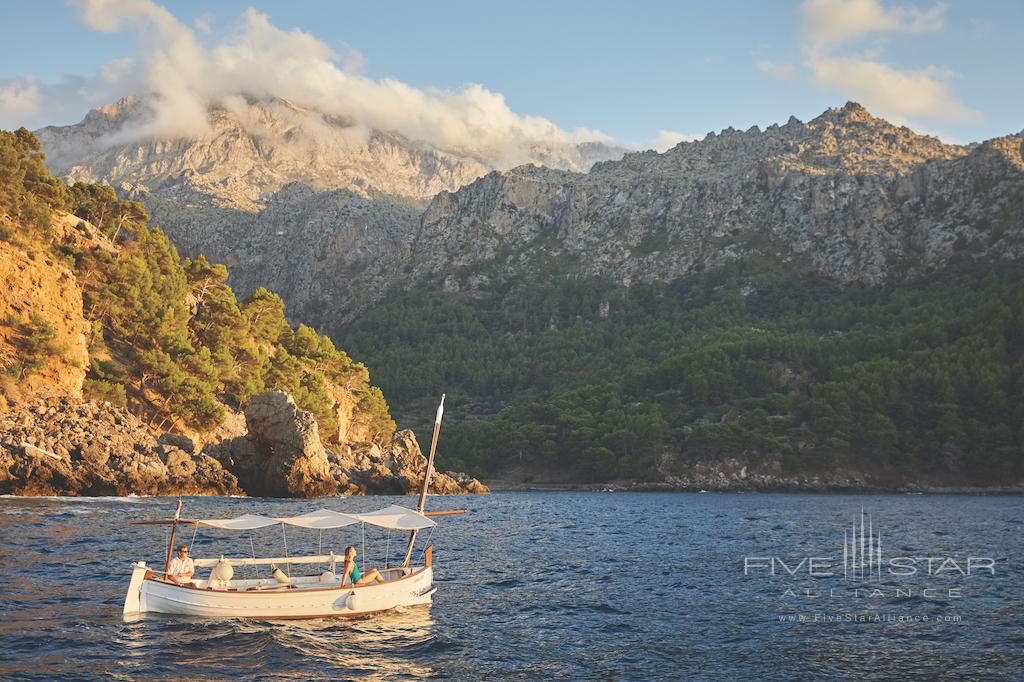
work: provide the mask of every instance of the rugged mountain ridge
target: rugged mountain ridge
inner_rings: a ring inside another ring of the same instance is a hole
[[[530,253],[558,256],[568,274],[605,276],[627,284],[636,281],[669,281],[749,254],[809,261],[819,273],[841,281],[881,282],[894,272],[906,274],[941,265],[959,251],[1014,259],[1024,253],[1024,162],[1020,134],[965,147],[947,144],[873,117],[863,107],[850,102],[843,108],[829,110],[805,125],[792,118],[786,125],[739,132],[731,129],[697,142],[683,143],[662,154],[649,152],[627,155],[622,161],[597,164],[588,175],[525,167],[488,175],[455,193],[441,192],[425,211],[409,248],[412,271],[416,276],[449,273],[454,269],[497,259],[501,270],[516,271]]]
[[[122,190],[174,199],[182,204],[208,203],[250,211],[258,211],[272,194],[291,182],[301,182],[317,190],[349,189],[361,195],[380,194],[425,200],[443,190],[454,190],[496,168],[491,162],[468,155],[441,150],[393,132],[367,129],[340,118],[311,110],[284,99],[235,99],[209,106],[207,132],[180,139],[152,139],[141,132],[150,113],[147,97],[129,97],[92,111],[77,125],[48,127],[35,131],[48,156],[48,164],[53,173],[73,181],[103,182]],[[594,162],[620,157],[624,149],[596,142],[558,147],[538,147],[528,150],[532,161],[552,167],[586,171]]]
[[[292,174],[292,185],[241,169],[191,142],[132,147],[145,160],[157,149],[172,162],[168,166],[126,163],[130,149],[108,150],[100,157],[72,153],[91,118],[78,127],[40,131],[44,147],[58,155],[51,165],[71,177],[100,178],[141,199],[186,253],[205,253],[232,266],[234,284],[243,294],[262,284],[280,291],[298,319],[322,325],[357,314],[391,286],[436,276],[448,279],[448,288],[484,286],[493,278],[513,275],[536,256],[555,257],[568,276],[606,276],[628,285],[635,281],[667,281],[749,255],[809,262],[818,272],[838,280],[874,283],[940,266],[958,253],[1015,258],[1021,254],[1021,134],[966,146],[947,144],[875,117],[853,102],[803,123],[791,117],[786,124],[740,131],[729,129],[660,153],[642,152],[595,164],[589,173],[527,165],[474,178],[484,171],[481,166],[458,165],[459,171],[423,185],[353,182],[344,189],[320,191],[325,183],[345,188],[343,177],[314,177],[314,171]],[[221,136],[235,142],[243,137],[236,124]],[[408,177],[385,165],[377,170],[389,177]],[[434,189],[441,189],[423,211],[419,202]],[[256,103],[257,112],[287,105]],[[367,177],[362,167],[348,167],[353,176]],[[310,168],[321,167],[313,153]]]
[[[392,132],[364,129],[344,119],[322,114],[283,99],[233,100],[209,108],[209,131],[194,137],[166,140],[138,136],[150,112],[147,97],[129,97],[92,111],[77,125],[47,127],[36,131],[52,173],[69,181],[100,182],[113,186],[121,195],[141,202],[184,254],[207,256],[232,268],[232,286],[247,293],[260,286],[274,287],[297,309],[294,317],[315,324],[326,319],[322,311],[348,307],[352,300],[376,295],[362,286],[377,287],[378,276],[358,278],[369,267],[404,260],[413,229],[426,202],[440,191],[457,189],[495,169],[492,161],[441,150]],[[537,144],[527,151],[532,162],[556,168],[585,170],[595,163],[622,156],[626,149],[599,141],[558,146]]]

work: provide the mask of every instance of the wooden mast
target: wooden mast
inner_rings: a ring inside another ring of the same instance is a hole
[[[165,571],[165,577],[169,571],[170,564],[172,556],[176,530],[182,506],[182,501],[180,495],[177,502],[177,506],[172,526],[166,558]]]
[[[422,514],[424,510],[426,497],[433,466],[434,459],[444,407],[445,394],[443,394],[436,413],[431,445],[430,449],[422,486],[420,493],[416,510]],[[407,567],[410,561],[416,536],[417,536],[417,530],[411,530],[406,553],[401,567]]]

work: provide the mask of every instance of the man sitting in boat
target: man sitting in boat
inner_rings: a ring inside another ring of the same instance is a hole
[[[167,576],[170,581],[179,584],[183,584],[190,583],[195,570],[193,560],[188,556],[189,550],[186,545],[180,545],[177,549],[177,555],[171,561]]]
[[[351,585],[364,585],[371,584],[375,582],[385,582],[379,571],[375,569],[370,570],[364,577],[355,562],[355,558],[357,553],[354,546],[348,546],[345,551],[345,562],[342,577],[342,585],[346,584],[347,579]]]

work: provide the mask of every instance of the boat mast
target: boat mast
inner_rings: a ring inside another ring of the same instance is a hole
[[[423,513],[435,454],[444,407],[445,394],[442,394],[441,400],[437,409],[434,426],[431,445],[427,464],[416,510],[420,513]],[[415,529],[411,531],[406,553],[402,564],[402,568],[408,566],[410,561],[417,532]]]
[[[172,556],[176,529],[182,507],[182,501],[180,496],[179,496],[173,522],[166,556],[165,575],[169,572],[169,568]]]

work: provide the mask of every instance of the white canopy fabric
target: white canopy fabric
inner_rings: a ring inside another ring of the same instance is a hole
[[[359,523],[360,519],[355,515],[346,514],[326,509],[321,509],[297,516],[277,518],[278,521],[289,525],[313,529],[330,529],[343,527]]]
[[[380,527],[399,530],[418,530],[436,526],[436,522],[416,511],[396,505],[392,505],[386,508],[376,511],[357,515],[360,521]]]
[[[210,519],[193,521],[199,526],[238,531],[252,530],[280,524],[288,525],[310,529],[330,529],[343,527],[362,522],[379,527],[397,530],[419,530],[436,526],[436,522],[416,511],[396,505],[392,505],[380,510],[359,514],[348,514],[326,509],[321,509],[297,516],[276,518],[250,514],[230,519]]]
[[[240,517],[229,519],[221,519],[199,520],[196,523],[201,526],[211,527],[228,530],[252,530],[278,524],[281,522],[279,519],[249,514]]]

